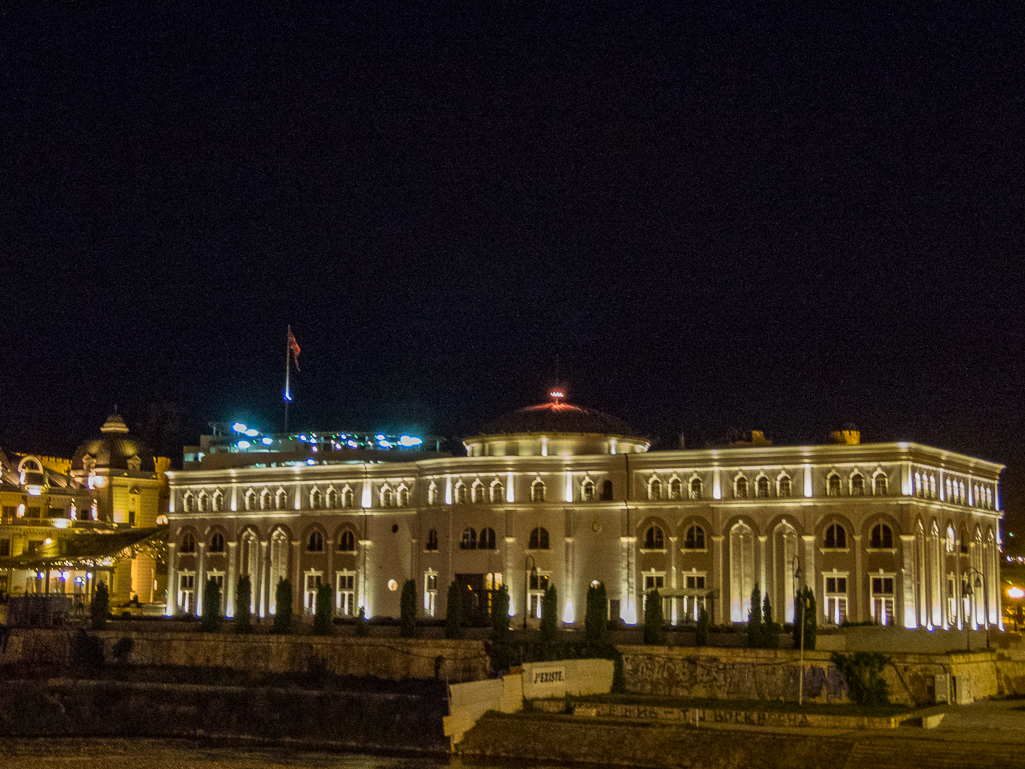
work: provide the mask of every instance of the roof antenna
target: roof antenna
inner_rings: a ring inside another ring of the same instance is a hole
[[[559,356],[556,354],[555,383],[553,388],[550,392],[549,395],[556,404],[559,404],[565,397],[565,389],[561,384],[559,374]]]

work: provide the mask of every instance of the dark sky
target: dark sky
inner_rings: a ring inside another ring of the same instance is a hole
[[[25,3],[0,6],[0,447],[68,454],[117,405],[130,425],[176,453],[211,422],[241,418],[268,430],[280,422],[287,323],[302,346],[291,425],[346,428],[411,427],[457,436],[502,413],[541,400],[558,369],[573,402],[619,415],[670,447],[682,431],[696,447],[733,429],[762,429],[779,443],[821,441],[830,429],[854,422],[867,440],[917,440],[1005,463],[1006,504],[1025,515],[1023,256],[1025,200],[1025,27],[1018,3],[881,4],[878,12],[778,8],[774,3],[546,3],[522,3]]]

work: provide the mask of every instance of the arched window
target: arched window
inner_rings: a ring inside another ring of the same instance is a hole
[[[405,507],[409,505],[410,492],[407,486],[403,485],[399,487],[397,494],[397,505],[400,507]]]
[[[592,502],[595,498],[595,484],[589,479],[585,479],[581,485],[581,501],[586,502]]]
[[[336,490],[332,487],[328,489],[326,496],[326,505],[327,509],[335,509],[338,505],[338,495]]]
[[[827,496],[836,497],[841,496],[841,480],[839,475],[835,473],[831,473],[827,479]]]
[[[198,499],[198,511],[203,514],[209,510],[208,497],[205,492],[200,492]]]
[[[549,550],[549,534],[545,528],[537,527],[530,534],[528,549],[537,550]]]
[[[748,497],[748,482],[746,478],[742,476],[735,479],[734,490],[735,488],[735,497],[739,499],[744,499]]]
[[[937,487],[936,480],[935,476],[930,476],[929,481],[929,493],[930,497],[935,499],[937,495]]]
[[[496,550],[496,539],[494,530],[489,527],[485,527],[480,532],[478,543],[479,549],[486,550]]]
[[[307,543],[307,551],[312,552],[323,552],[324,548],[324,539],[322,533],[319,531],[315,530],[310,533]]]
[[[428,533],[426,545],[426,550],[431,551],[437,551],[439,546],[438,539],[438,534],[435,529],[431,529]]]
[[[538,479],[531,484],[531,501],[535,503],[543,503],[545,500],[545,486],[544,482]]]
[[[875,496],[887,496],[887,476],[881,472],[878,472],[873,478],[873,492]]]
[[[705,550],[705,533],[702,527],[697,525],[693,525],[687,529],[685,537],[684,549],[691,550]]]
[[[600,499],[603,501],[612,501],[613,497],[613,485],[611,480],[606,479],[602,482]]]
[[[183,535],[181,542],[180,549],[180,553],[194,553],[196,550],[196,541],[195,536],[191,533],[188,532]]]
[[[246,492],[244,499],[244,506],[245,510],[250,511],[257,509],[257,498],[255,492],[251,489]]]
[[[275,509],[280,510],[285,509],[287,502],[287,493],[281,488],[277,493],[275,497]]]
[[[428,505],[437,505],[439,501],[439,497],[438,488],[435,482],[431,482],[428,489]]]
[[[851,496],[859,497],[864,495],[865,487],[864,476],[859,473],[856,473],[851,476],[850,482],[851,486]]]
[[[472,527],[468,527],[463,530],[459,546],[461,550],[473,550],[477,549],[477,533]]]
[[[223,534],[219,532],[216,532],[211,536],[209,552],[214,553],[223,553],[225,548],[225,539]]]
[[[964,504],[966,499],[965,494],[965,485],[963,482],[959,482],[958,487],[959,485],[959,497],[961,504]]]
[[[655,501],[662,499],[661,498],[662,483],[656,478],[652,478],[649,483],[648,488],[648,499]]]
[[[924,489],[922,483],[922,477],[920,473],[916,472],[914,478],[915,478],[914,482],[916,497],[924,497]]]
[[[394,503],[394,494],[392,490],[389,486],[385,485],[380,492],[380,503],[382,507],[391,507]]]
[[[473,483],[471,490],[471,498],[473,503],[478,504],[485,502],[484,488],[483,483],[478,480]]]
[[[689,486],[690,492],[690,498],[693,500],[698,500],[702,498],[702,482],[700,478],[694,477],[696,478],[691,479]]]
[[[788,498],[792,496],[792,479],[788,476],[782,476],[778,479],[777,492],[778,496],[782,498]]]
[[[946,553],[954,553],[956,546],[956,539],[954,530],[952,526],[948,525],[946,532]]]
[[[829,549],[841,549],[846,548],[846,533],[845,529],[842,525],[834,523],[826,528],[824,536],[823,547]]]
[[[651,526],[646,530],[644,538],[644,549],[653,549],[660,550],[664,549],[664,534],[662,529],[658,526]]]
[[[466,504],[468,499],[468,490],[465,484],[461,481],[456,484],[455,491],[455,499],[457,504]]]
[[[677,501],[683,499],[683,485],[680,479],[675,477],[669,481],[669,496],[670,500]]]
[[[501,481],[495,480],[490,487],[490,501],[494,504],[501,504],[504,500],[504,487]]]
[[[269,586],[275,586],[270,595],[272,614],[277,612],[276,588],[280,581],[288,578],[289,552],[290,548],[289,537],[283,530],[277,529],[272,535],[269,550],[270,565]]]
[[[212,500],[212,510],[215,512],[219,512],[223,511],[223,496],[222,492],[218,490],[214,494]]]
[[[871,529],[869,547],[873,549],[888,549],[893,547],[893,535],[892,530],[887,524],[878,524]]]
[[[769,478],[762,476],[756,480],[756,496],[759,498],[769,498]]]
[[[271,509],[272,505],[272,496],[269,490],[265,489],[261,494],[260,499],[260,510],[267,510]]]
[[[339,537],[337,549],[343,552],[351,552],[355,551],[355,537],[353,531],[346,529],[348,530],[343,531],[340,537]]]
[[[322,495],[319,489],[314,488],[310,494],[310,509],[318,509],[321,507]]]

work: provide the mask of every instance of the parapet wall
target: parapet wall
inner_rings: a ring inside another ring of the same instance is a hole
[[[255,673],[303,673],[315,667],[336,675],[372,676],[385,679],[438,678],[453,682],[477,680],[486,677],[490,665],[483,642],[434,639],[364,638],[322,637],[286,635],[247,635],[120,631],[109,630],[91,633],[103,641],[106,659],[116,659],[117,644],[130,647],[122,662],[130,666],[184,666],[219,667]],[[7,650],[0,658],[0,664],[61,665],[69,662],[71,633],[66,630],[12,630]]]

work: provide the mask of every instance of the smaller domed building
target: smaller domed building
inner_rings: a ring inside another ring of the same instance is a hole
[[[719,448],[652,451],[644,436],[614,416],[555,400],[502,416],[465,440],[466,457],[397,449],[417,442],[378,441],[390,450],[368,451],[343,433],[317,444],[312,435],[251,437],[226,447],[231,461],[213,453],[171,478],[168,614],[200,611],[202,584],[211,577],[223,584],[226,614],[233,615],[235,585],[242,574],[253,580],[252,611],[261,617],[275,614],[275,586],[289,578],[296,605],[312,612],[319,585],[331,585],[337,615],[399,616],[401,583],[414,579],[424,616],[445,616],[448,586],[458,584],[465,612],[481,620],[490,612],[491,591],[504,584],[510,592],[510,613],[516,623],[536,623],[548,584],[558,589],[560,623],[582,626],[587,588],[597,581],[606,585],[611,617],[637,624],[650,591],[658,588],[668,622],[694,622],[703,608],[717,624],[746,622],[755,584],[785,622],[793,619],[795,589],[815,591],[820,623],[869,622],[927,629],[999,624],[1000,464],[910,442],[863,444],[853,429],[822,445],[774,446],[759,433]]]

